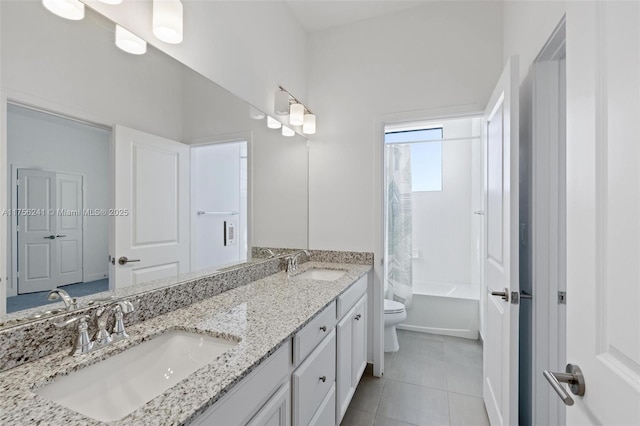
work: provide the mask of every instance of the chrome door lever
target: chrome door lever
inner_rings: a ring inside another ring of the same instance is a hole
[[[585,392],[585,381],[581,370],[577,365],[571,364],[567,364],[566,369],[566,373],[551,372],[547,370],[543,371],[543,375],[550,384],[554,390],[566,405],[571,406],[574,404],[574,400],[560,383],[567,383],[572,393],[579,396],[584,396]]]
[[[128,263],[135,262],[140,262],[140,259],[129,259],[125,256],[121,256],[118,260],[118,262],[120,265],[124,265]]]
[[[54,237],[59,238],[67,237],[67,235],[57,235]]]
[[[52,235],[48,236],[42,238],[44,239],[48,239],[52,240],[56,238],[56,236],[55,235]]]
[[[508,302],[509,300],[509,289],[505,287],[504,291],[491,291],[491,295],[496,296],[500,296],[503,300]]]

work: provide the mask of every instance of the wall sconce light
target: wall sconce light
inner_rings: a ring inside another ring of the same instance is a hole
[[[183,40],[183,6],[180,0],[153,0],[153,11],[152,22],[153,34],[160,40],[172,44],[180,44]]]
[[[282,135],[288,137],[294,136],[295,135],[295,131],[292,129],[288,127],[283,125],[282,128]]]
[[[125,52],[136,55],[141,55],[145,53],[147,49],[147,45],[146,41],[127,30],[119,25],[116,25],[115,38],[115,45]]]
[[[274,98],[274,110],[277,115],[285,115],[289,114],[289,123],[293,126],[302,126],[302,132],[306,134],[315,134],[316,130],[316,117],[305,105],[301,103],[289,92],[281,86],[279,85]]]
[[[282,127],[282,123],[279,121],[275,119],[270,116],[267,116],[267,127],[271,129],[278,129]]]
[[[78,0],[42,0],[43,6],[52,13],[63,18],[71,20],[81,20],[84,18],[85,10],[85,5]]]
[[[302,131],[305,134],[315,134],[316,132],[316,117],[313,113],[308,113],[304,115],[304,120],[303,124]]]

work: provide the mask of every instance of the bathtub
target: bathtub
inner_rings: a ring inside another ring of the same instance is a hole
[[[457,284],[437,282],[414,282],[413,304],[407,311],[407,320],[396,327],[406,330],[453,336],[472,339],[478,339],[479,311],[479,289],[471,284]]]

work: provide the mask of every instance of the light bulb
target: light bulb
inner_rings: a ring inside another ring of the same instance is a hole
[[[316,132],[316,116],[313,114],[309,113],[304,115],[304,121],[302,129],[302,132],[306,134],[315,134]]]
[[[172,44],[180,44],[183,40],[183,6],[180,0],[153,0],[153,15],[152,19],[153,33],[159,40]]]
[[[131,54],[140,55],[145,53],[147,49],[147,43],[142,39],[119,25],[116,25],[115,38],[115,43],[117,47],[126,52]]]
[[[286,91],[282,90],[277,90],[274,96],[274,113],[277,115],[289,115],[289,95]]]
[[[85,5],[77,0],[42,0],[42,3],[45,8],[56,15],[69,20],[81,20],[84,18],[85,10]]]
[[[295,135],[295,131],[288,127],[283,125],[282,128],[282,135],[288,137],[294,136]]]
[[[271,129],[278,129],[282,127],[282,123],[279,121],[275,119],[270,116],[267,116],[267,127]]]
[[[295,126],[302,125],[304,121],[304,115],[305,109],[304,105],[297,103],[293,103],[290,108],[290,118],[289,120],[290,124]]]

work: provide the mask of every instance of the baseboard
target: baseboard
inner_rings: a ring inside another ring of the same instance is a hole
[[[397,329],[426,333],[451,336],[475,340],[477,340],[479,332],[476,330],[448,329],[438,328],[417,326],[402,324],[396,326]]]
[[[91,273],[86,275],[84,279],[84,282],[90,282],[104,279],[108,279],[108,271],[104,271],[106,272]]]

